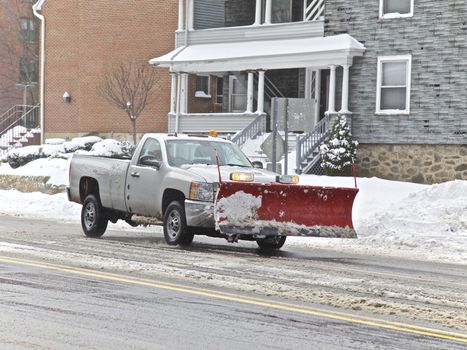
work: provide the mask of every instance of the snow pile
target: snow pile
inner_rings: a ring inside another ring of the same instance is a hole
[[[222,198],[218,201],[215,211],[216,216],[216,220],[224,223],[228,225],[240,225],[245,222],[250,224],[257,219],[257,212],[262,204],[262,197],[260,196],[256,197],[250,194],[240,191],[228,197]]]
[[[384,180],[373,178],[371,179],[358,179],[360,191],[356,199],[353,210],[353,222],[358,235],[358,240],[339,240],[290,238],[289,242],[295,245],[335,249],[354,252],[398,256],[454,263],[467,264],[467,181],[455,181],[430,186]],[[304,183],[328,186],[351,186],[352,178],[343,178],[308,176],[302,178]]]
[[[25,176],[39,176],[50,177],[46,184],[50,186],[63,186],[68,184],[68,174],[69,160],[60,158],[42,158],[33,161],[21,167],[14,169],[8,164],[0,164],[0,175]]]
[[[49,195],[41,193],[24,193],[14,190],[4,191],[0,189],[0,214],[5,214],[17,216],[22,216],[30,218],[36,218],[66,221],[73,221],[78,222],[80,218],[81,206],[72,202],[68,202],[66,194],[62,193],[53,195]]]

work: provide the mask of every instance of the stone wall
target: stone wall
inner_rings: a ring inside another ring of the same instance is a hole
[[[467,180],[467,145],[400,145],[364,144],[359,146],[357,160],[358,176],[365,176],[363,177],[375,176],[386,179],[431,184],[457,179]]]

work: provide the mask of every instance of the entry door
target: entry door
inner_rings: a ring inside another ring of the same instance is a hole
[[[140,163],[141,157],[149,155],[154,157],[158,160],[162,162],[162,155],[160,143],[154,139],[150,138],[146,140],[140,153],[140,157],[135,163],[130,165],[127,176],[127,192],[126,196],[128,209],[132,208],[130,213],[146,216],[162,218],[162,213],[154,211],[157,203],[160,207],[161,197],[161,185],[163,168],[159,170],[153,167],[145,166]]]
[[[235,113],[243,113],[246,111],[247,101],[247,90],[244,84],[235,76],[231,75],[229,78],[229,101],[230,105],[229,111]]]

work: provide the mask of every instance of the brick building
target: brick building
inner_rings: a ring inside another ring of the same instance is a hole
[[[126,0],[59,0],[45,0],[40,11],[45,17],[45,75],[44,104],[45,138],[58,137],[70,138],[78,135],[95,134],[124,138],[128,138],[131,132],[130,120],[124,112],[109,104],[98,92],[98,86],[102,78],[102,74],[114,64],[132,60],[143,63],[156,55],[166,52],[175,45],[173,33],[177,24],[177,4],[172,0],[141,0],[131,3]],[[158,70],[158,82],[154,90],[153,101],[146,108],[137,121],[137,133],[156,132],[165,132],[167,128],[167,114],[169,110],[170,86],[170,76],[167,70]],[[68,103],[63,97],[66,92],[71,97]]]
[[[34,104],[36,101],[35,84],[30,84],[37,82],[37,22],[33,16],[32,9],[32,1],[14,0],[2,0],[0,3],[0,108],[0,116],[15,105],[21,105],[25,97],[27,104]],[[26,97],[23,93],[26,88]]]

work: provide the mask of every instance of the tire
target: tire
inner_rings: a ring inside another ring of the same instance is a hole
[[[84,234],[88,237],[94,238],[98,238],[102,236],[106,230],[108,223],[108,219],[101,204],[99,199],[95,195],[91,194],[85,198],[83,204],[81,214],[81,223]]]
[[[164,216],[164,237],[168,245],[176,245],[187,246],[191,244],[194,237],[194,233],[187,228],[185,212],[183,205],[176,201],[172,201],[169,205],[166,210]]]
[[[260,249],[264,251],[271,251],[278,250],[284,246],[287,236],[273,236],[275,237],[270,237],[262,239],[257,239],[256,241]]]

